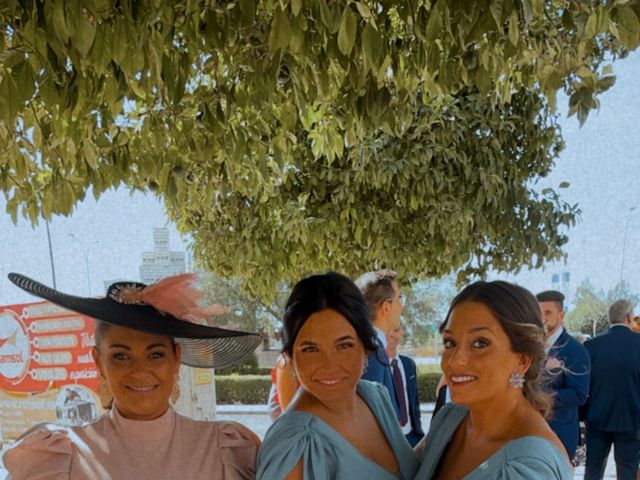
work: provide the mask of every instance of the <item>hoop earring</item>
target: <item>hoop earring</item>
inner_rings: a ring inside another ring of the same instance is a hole
[[[514,371],[509,377],[509,382],[510,386],[514,388],[518,388],[522,389],[525,383],[525,379],[523,375],[518,371]]]
[[[111,409],[113,402],[113,398],[106,381],[105,377],[101,375],[99,384],[97,392],[99,397],[102,408],[107,410]]]
[[[175,375],[174,378],[172,391],[170,397],[170,401],[172,405],[175,405],[179,398],[181,394],[179,381],[180,381],[179,375]]]

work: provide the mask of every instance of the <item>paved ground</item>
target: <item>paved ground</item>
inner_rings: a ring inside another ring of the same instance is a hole
[[[259,436],[263,438],[267,430],[271,424],[270,420],[263,405],[219,405],[217,409],[217,419],[235,421],[242,423],[252,430]],[[431,412],[434,404],[421,404],[423,429],[427,432],[431,416]],[[608,480],[615,479],[615,468],[612,455],[610,456],[604,478]],[[574,480],[583,480],[584,467],[578,467],[575,473]],[[6,472],[0,464],[0,480],[5,478]]]

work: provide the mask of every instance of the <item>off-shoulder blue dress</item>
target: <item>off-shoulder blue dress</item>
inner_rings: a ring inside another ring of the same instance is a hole
[[[265,480],[284,479],[302,458],[303,462],[303,479],[308,480],[355,480],[359,479],[376,480],[413,480],[419,466],[419,462],[402,432],[385,387],[362,379],[357,386],[357,392],[369,407],[388,441],[396,457],[400,471],[395,475],[362,454],[334,429],[318,417],[305,412],[287,411],[277,419],[267,432],[258,454],[256,478]]]
[[[573,480],[573,472],[563,453],[553,444],[547,440],[536,436],[526,436],[508,442],[499,450],[465,477],[464,480]],[[414,480],[430,480],[436,478],[437,468],[444,453],[457,428],[468,414],[468,409],[462,405],[446,404],[431,421],[430,428],[426,438],[426,447],[423,454],[422,465]]]

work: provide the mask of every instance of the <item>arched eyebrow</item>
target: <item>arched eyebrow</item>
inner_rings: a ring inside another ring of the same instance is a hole
[[[467,333],[475,333],[479,331],[488,331],[491,333],[493,333],[492,329],[488,327],[482,326],[478,326],[480,327],[474,327],[468,330]],[[452,334],[450,329],[444,329],[443,332],[444,333]]]
[[[120,348],[126,350],[131,350],[131,347],[127,345],[114,343],[109,345],[108,344],[108,348]],[[154,343],[154,344],[147,345],[146,350],[150,350],[154,348],[159,347],[169,348],[166,344],[160,343]]]
[[[352,335],[345,335],[335,340],[334,343],[338,343],[347,340],[355,340],[354,336]]]
[[[352,335],[345,335],[333,341],[334,345],[336,343],[342,342],[346,340],[355,340],[355,337]],[[300,341],[300,346],[315,346],[319,345],[317,343],[310,340],[305,340],[301,342]]]

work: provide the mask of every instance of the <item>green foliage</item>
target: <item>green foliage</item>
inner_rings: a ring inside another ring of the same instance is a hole
[[[241,362],[235,364],[228,367],[217,369],[215,371],[216,376],[238,375],[263,375],[264,373],[259,366],[258,359],[256,353],[252,352],[251,354],[243,358]]]
[[[419,371],[417,374],[417,381],[419,397],[420,402],[435,402],[436,398],[436,389],[440,379],[442,373],[423,373]]]
[[[621,57],[640,43],[639,3],[621,2],[482,0],[469,7],[453,0],[394,2],[302,0],[228,2],[148,0],[115,3],[104,0],[44,0],[36,2],[9,0],[0,5],[0,186],[14,221],[20,213],[31,221],[69,212],[91,190],[94,196],[121,184],[154,191],[164,198],[170,217],[194,239],[195,253],[202,266],[224,277],[246,278],[252,294],[273,300],[280,284],[329,267],[350,274],[389,265],[409,279],[439,276],[460,269],[460,279],[484,274],[488,268],[511,271],[561,257],[565,226],[572,226],[578,208],[564,204],[553,190],[537,194],[534,182],[549,172],[562,143],[552,114],[558,89],[570,95],[570,110],[582,122],[598,104],[597,95],[614,84],[606,59]]]
[[[272,305],[267,305],[260,300],[249,295],[243,287],[242,282],[234,279],[225,279],[207,272],[200,272],[199,278],[201,282],[201,287],[206,294],[204,304],[220,304],[229,308],[230,312],[216,318],[216,324],[221,327],[244,330],[254,332],[261,332],[266,335],[274,333],[280,326],[282,311],[288,292],[282,290],[278,291],[275,300]],[[238,373],[256,373],[247,371]],[[257,368],[257,357],[255,363]]]
[[[619,283],[605,294],[604,291],[596,289],[587,278],[577,289],[574,304],[574,308],[565,316],[565,322],[569,328],[571,330],[583,333],[593,336],[603,333],[608,330],[610,326],[608,320],[608,309],[611,304],[617,300],[624,299],[630,300],[636,306],[640,301],[640,296],[632,292],[629,285],[624,281]]]
[[[432,373],[440,375],[442,372],[441,368],[439,364],[423,364],[421,365],[417,365],[417,372],[423,374]]]
[[[216,375],[215,379],[216,389],[216,402],[219,404],[264,404],[266,405],[272,382],[271,377],[267,375],[238,375],[220,376]]]
[[[413,346],[425,345],[436,336],[440,336],[437,332],[439,325],[443,321],[450,303],[457,292],[455,286],[453,276],[448,276],[438,280],[421,281],[414,284],[409,288],[402,288],[404,307],[402,319],[405,332],[403,344]]]

